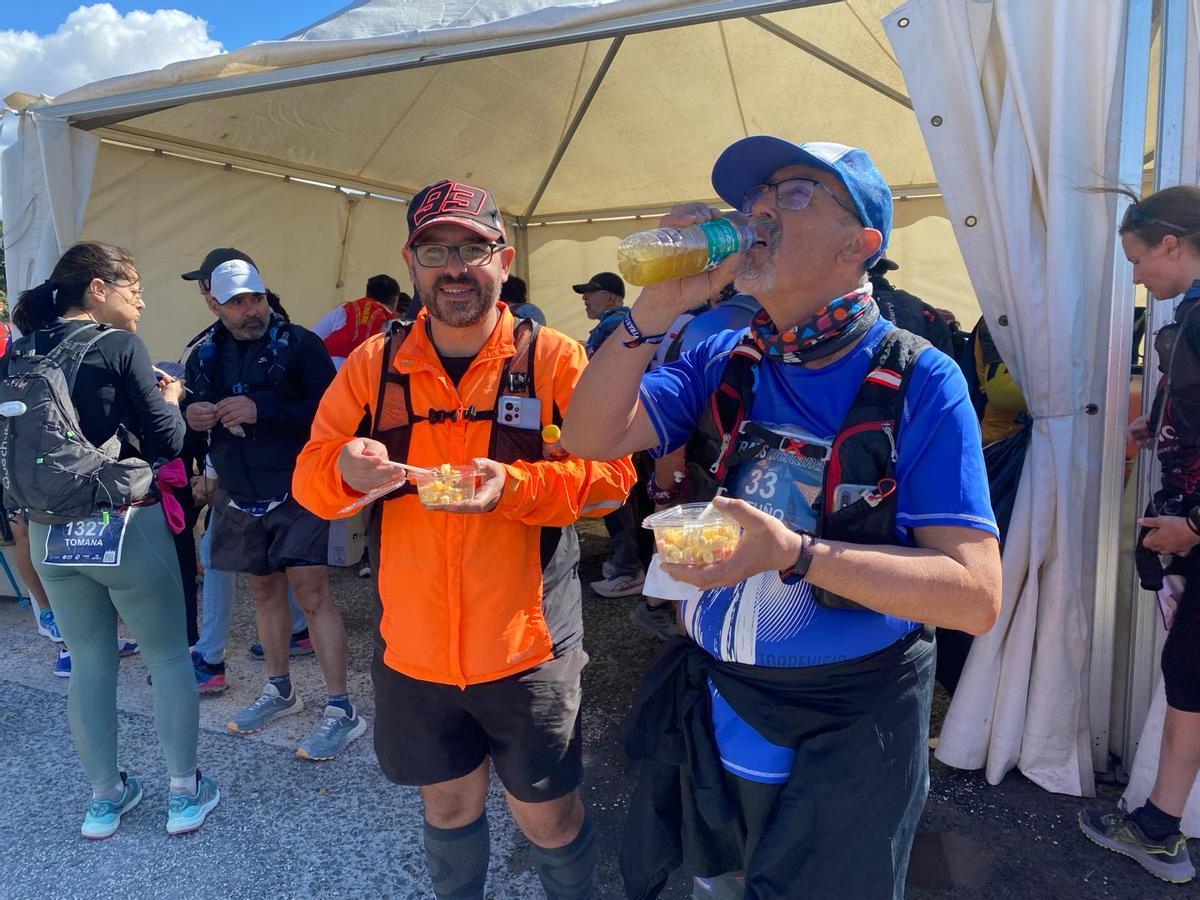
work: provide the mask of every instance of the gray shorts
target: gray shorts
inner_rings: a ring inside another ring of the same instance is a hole
[[[283,503],[261,516],[256,516],[230,505],[230,496],[218,488],[212,507],[212,531],[211,558],[213,570],[254,575],[266,575],[301,566],[327,565],[329,522],[314,515],[289,496]]]

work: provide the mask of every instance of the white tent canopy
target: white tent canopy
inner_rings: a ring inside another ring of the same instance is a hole
[[[976,306],[896,64],[878,21],[893,1],[719,3],[631,0],[551,6],[541,2],[479,4],[374,0],[355,4],[285,41],[260,43],[235,52],[89,85],[51,100],[23,97],[22,144],[50,146],[35,133],[63,120],[96,160],[76,159],[70,186],[49,179],[35,150],[5,182],[6,237],[15,289],[79,234],[116,241],[134,251],[152,300],[143,333],[158,355],[175,353],[186,326],[201,327],[207,314],[177,277],[213,246],[234,245],[250,251],[297,321],[310,323],[335,302],[358,295],[367,276],[386,270],[406,281],[399,256],[405,199],[425,184],[447,177],[481,183],[492,189],[515,227],[519,271],[531,280],[531,295],[563,329],[580,337],[589,327],[570,285],[614,264],[617,239],[652,222],[636,220],[685,199],[711,198],[711,163],[727,143],[752,132],[803,135],[869,147],[900,198],[892,256],[904,265],[897,282],[972,322]],[[345,188],[340,195],[297,182],[303,180]],[[166,299],[173,315],[156,316]]]

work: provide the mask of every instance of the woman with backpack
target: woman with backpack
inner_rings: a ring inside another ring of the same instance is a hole
[[[146,347],[134,334],[144,306],[138,272],[126,250],[98,242],[83,242],[68,248],[46,282],[22,293],[11,317],[24,336],[10,350],[4,388],[6,399],[25,391],[26,411],[6,421],[2,467],[16,497],[26,509],[35,565],[74,663],[68,698],[68,718],[75,744],[93,792],[80,833],[87,838],[108,838],[142,797],[141,779],[117,768],[117,670],[116,622],[119,616],[140,645],[152,678],[156,726],[171,778],[166,830],[173,835],[197,829],[220,800],[216,784],[196,769],[199,700],[186,635],[183,588],[171,534],[150,468],[179,456],[186,430],[177,405],[184,388],[180,382],[157,378]],[[36,454],[14,452],[58,416],[64,438],[45,449],[46,460],[54,453],[56,465],[32,470],[27,460]],[[36,402],[65,389],[69,403]]]
[[[1129,425],[1128,439],[1143,449],[1152,447],[1162,467],[1161,484],[1145,517],[1138,520],[1141,530],[1136,553],[1143,588],[1158,591],[1167,636],[1160,661],[1167,705],[1154,787],[1143,805],[1127,813],[1123,803],[1115,813],[1085,808],[1079,815],[1080,828],[1091,841],[1133,859],[1158,879],[1182,884],[1195,878],[1195,869],[1179,824],[1200,768],[1200,579],[1200,475],[1200,186],[1173,186],[1141,199],[1124,190],[1133,199],[1118,230],[1124,253],[1133,266],[1133,283],[1144,286],[1154,300],[1165,302],[1182,295],[1171,322],[1154,336],[1161,375],[1150,417],[1140,416]]]

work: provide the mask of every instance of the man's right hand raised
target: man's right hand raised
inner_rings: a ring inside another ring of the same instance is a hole
[[[680,279],[661,282],[644,287],[632,309],[633,316],[640,330],[647,334],[665,332],[679,315],[703,303],[711,297],[715,297],[733,278],[741,254],[732,254],[714,269]],[[684,228],[724,217],[721,212],[701,202],[690,202],[675,206],[659,221],[659,227]]]
[[[343,480],[349,487],[363,494],[396,480],[398,469],[391,464],[386,447],[378,441],[367,438],[355,438],[344,445],[339,455],[337,465]]]

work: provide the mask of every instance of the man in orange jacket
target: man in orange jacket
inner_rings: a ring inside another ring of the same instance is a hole
[[[485,805],[491,760],[504,786],[514,819],[531,843],[538,873],[550,898],[588,896],[594,865],[594,846],[578,788],[582,766],[579,709],[583,652],[576,518],[603,515],[621,506],[636,477],[628,458],[607,462],[580,461],[543,442],[543,427],[560,422],[586,361],[582,346],[562,334],[515,318],[497,297],[515,257],[493,196],[482,188],[444,180],[419,191],[408,208],[409,239],[402,253],[425,307],[413,324],[370,339],[351,354],[325,395],[298,463],[292,488],[300,502],[319,515],[333,519],[366,494],[397,481],[396,461],[419,467],[474,463],[480,472],[475,498],[429,508],[407,483],[376,504],[370,535],[379,596],[377,649],[373,667],[377,712],[375,747],[384,774],[395,783],[420,786],[425,810],[424,846],[437,897],[482,897],[489,852]]]

